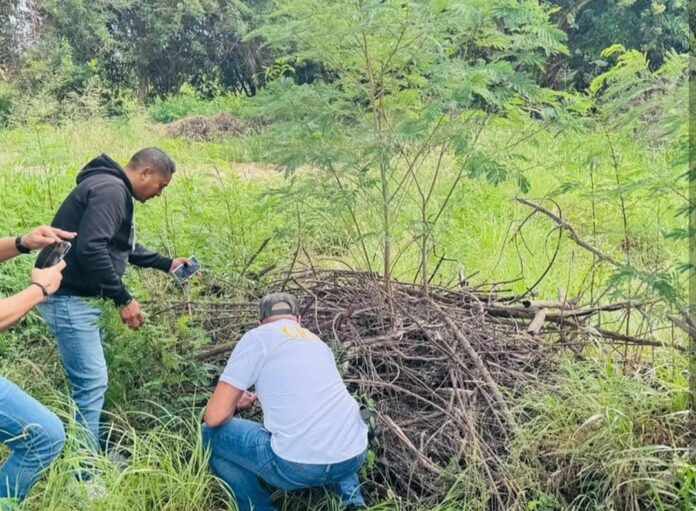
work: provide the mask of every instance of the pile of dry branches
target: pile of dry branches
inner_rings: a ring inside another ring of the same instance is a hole
[[[366,485],[381,497],[396,495],[426,506],[440,501],[454,485],[473,481],[471,488],[487,487],[487,494],[476,496],[490,502],[490,508],[505,509],[525,490],[506,469],[505,457],[517,432],[516,418],[509,405],[528,386],[552,380],[558,348],[570,348],[580,357],[589,342],[608,344],[610,349],[623,348],[625,361],[628,347],[666,347],[684,351],[685,347],[675,342],[666,346],[653,339],[628,333],[629,317],[634,310],[646,316],[642,304],[627,302],[581,305],[577,299],[567,299],[561,291],[557,300],[532,300],[533,289],[544,277],[521,295],[514,295],[501,284],[471,286],[461,275],[457,287],[424,287],[392,281],[388,287],[377,275],[364,272],[316,270],[311,265],[308,270],[285,272],[274,282],[238,301],[190,301],[175,305],[172,312],[183,312],[202,319],[203,325],[213,343],[194,355],[196,359],[223,365],[241,334],[257,325],[257,301],[263,293],[286,290],[297,295],[303,306],[303,324],[331,345],[350,391],[375,412],[377,443],[372,446],[377,458]],[[565,231],[576,244],[592,252],[596,259],[623,269],[625,264],[591,246],[558,214],[522,198],[518,201],[534,209],[528,218],[541,213],[554,221],[560,236]],[[687,314],[683,318],[671,318],[675,325],[693,335],[696,321]],[[213,294],[227,295],[226,286],[217,286]],[[248,263],[243,274],[266,244],[267,239]],[[275,269],[270,266],[261,276]],[[638,330],[648,336],[652,331]]]
[[[210,141],[225,138],[231,138],[244,134],[248,129],[245,123],[229,114],[224,112],[214,116],[209,117],[197,115],[184,118],[174,122],[167,126],[166,131],[167,136],[174,138],[186,138],[191,140],[206,141]]]
[[[622,309],[627,303],[579,310],[573,302],[516,302],[485,289],[462,286],[457,289],[430,288],[427,292],[417,286],[393,282],[391,298],[385,294],[383,282],[372,274],[348,271],[322,271],[309,270],[285,275],[262,292],[285,290],[296,294],[303,305],[303,323],[333,347],[350,391],[374,410],[377,427],[376,461],[371,479],[372,490],[382,496],[395,494],[426,505],[440,500],[464,472],[487,482],[492,505],[503,510],[518,491],[513,478],[504,476],[502,459],[515,431],[515,420],[508,403],[511,396],[554,371],[554,354],[561,343],[573,344],[573,333],[602,335],[586,321],[600,310]],[[258,301],[252,298],[238,303],[186,302],[189,313],[204,318],[204,326],[213,339],[213,345],[196,355],[196,359],[224,363],[240,334],[256,325]],[[639,343],[644,340],[624,337],[620,342]]]

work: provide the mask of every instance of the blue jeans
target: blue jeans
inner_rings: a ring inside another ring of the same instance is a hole
[[[0,377],[0,440],[12,451],[10,456],[0,467],[0,499],[14,499],[22,501],[44,471],[61,452],[65,442],[64,426],[58,417],[7,379]],[[0,509],[4,508],[0,502]]]
[[[213,472],[224,481],[235,496],[240,511],[275,511],[268,493],[261,487],[259,479],[275,487],[285,490],[290,490],[322,486],[328,486],[338,493],[344,505],[365,505],[361,492],[357,473],[366,459],[366,452],[340,463],[323,465],[295,463],[285,460],[274,453],[270,447],[271,435],[259,422],[235,418],[216,429],[202,425],[203,444],[211,449],[210,465]]]
[[[75,296],[54,296],[37,306],[56,339],[59,352],[72,389],[72,396],[77,408],[77,420],[85,429],[84,442],[91,451],[95,452],[99,451],[99,437],[100,419],[108,383],[108,373],[102,345],[102,336],[99,324],[101,310],[88,302],[87,299]]]

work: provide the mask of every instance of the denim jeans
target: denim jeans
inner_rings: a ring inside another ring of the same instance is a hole
[[[2,499],[10,499],[23,500],[44,471],[61,452],[65,442],[64,426],[58,417],[7,379],[0,377],[0,440],[12,451],[9,457],[0,467],[0,510],[3,510]]]
[[[344,505],[364,505],[357,474],[366,457],[366,452],[348,460],[335,464],[321,465],[290,462],[276,455],[271,448],[271,435],[259,422],[235,418],[218,428],[202,427],[204,445],[211,450],[210,466],[213,472],[224,481],[235,496],[240,511],[275,511],[268,493],[260,486],[259,478],[274,487],[287,490],[324,486],[331,487],[340,497]]]
[[[58,349],[72,389],[72,396],[77,408],[77,420],[85,429],[84,442],[93,453],[99,451],[99,438],[100,418],[108,383],[108,373],[102,345],[102,336],[99,324],[101,310],[82,297],[55,295],[38,305],[39,311],[48,325],[57,342]]]

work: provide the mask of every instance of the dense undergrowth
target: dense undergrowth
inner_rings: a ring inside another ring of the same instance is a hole
[[[316,185],[324,178],[312,168],[301,169],[287,180],[263,161],[268,141],[263,134],[209,143],[164,138],[159,126],[141,115],[128,120],[74,121],[57,128],[35,125],[0,131],[0,188],[3,198],[3,235],[11,235],[48,221],[72,184],[81,164],[102,150],[122,162],[139,146],[158,145],[174,156],[179,168],[172,184],[161,199],[136,207],[142,240],[149,246],[177,256],[195,254],[204,263],[205,275],[187,291],[189,297],[215,298],[220,288],[244,290],[264,285],[261,274],[272,265],[287,268],[301,246],[300,262],[332,267],[359,266],[355,238],[328,190]],[[539,388],[513,405],[522,428],[510,451],[507,474],[524,490],[518,509],[537,510],[576,509],[692,509],[696,496],[696,472],[685,451],[688,431],[686,362],[682,355],[660,350],[618,350],[598,344],[580,356],[570,350],[559,377],[539,382]],[[65,454],[25,504],[24,510],[111,509],[227,509],[230,501],[206,470],[198,438],[199,415],[218,369],[194,361],[189,355],[210,342],[193,318],[183,317],[174,325],[158,319],[159,304],[181,293],[164,275],[130,269],[127,278],[137,297],[147,303],[148,325],[139,333],[128,332],[110,306],[105,321],[110,380],[107,409],[118,447],[132,458],[125,473],[101,457],[93,461],[102,469],[108,497],[94,502],[71,478],[71,471],[84,456],[72,435]],[[624,289],[613,280],[613,269],[592,265],[592,256],[564,238],[555,257],[549,237],[552,225],[539,218],[514,235],[528,211],[513,200],[521,192],[516,184],[471,177],[463,181],[442,224],[434,257],[447,256],[432,283],[448,284],[463,270],[472,282],[513,281],[500,287],[519,292],[537,280],[556,258],[535,293],[552,299],[561,288],[585,301],[604,290],[619,297]],[[618,205],[610,196],[592,196],[582,162],[597,157],[604,139],[601,133],[545,134],[524,150],[530,163],[528,197],[554,196],[569,222],[596,242],[601,249],[621,257],[625,233]],[[68,389],[52,342],[38,316],[31,314],[21,326],[0,337],[0,370],[72,424]],[[680,226],[678,195],[651,202],[650,189],[632,188],[629,215],[634,261],[663,268],[672,267],[685,257],[684,240],[660,238],[662,233]],[[488,500],[484,482],[464,471],[437,510],[486,509]],[[637,151],[624,140],[621,159],[635,183],[650,176],[661,155]],[[18,290],[25,283],[33,258],[24,256],[4,265],[0,280],[3,295]],[[277,496],[287,509],[339,509],[332,497],[317,491],[300,496]],[[399,279],[412,280],[418,269],[418,253],[406,251],[393,272]],[[606,191],[614,170],[597,162],[594,185]],[[497,127],[491,141],[531,128],[522,121]],[[402,509],[408,505],[397,498],[374,505],[373,509]],[[667,342],[675,333],[655,326],[655,335]],[[410,224],[397,224],[397,236],[408,239]],[[240,162],[256,162],[251,172],[239,173]],[[369,250],[378,250],[379,240],[365,236]],[[366,209],[361,220],[368,226],[371,213]]]

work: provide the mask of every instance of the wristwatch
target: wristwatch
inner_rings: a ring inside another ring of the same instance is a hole
[[[23,254],[27,254],[31,252],[31,250],[22,244],[22,236],[17,236],[15,239],[15,246],[18,252],[22,253]]]

